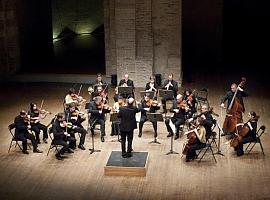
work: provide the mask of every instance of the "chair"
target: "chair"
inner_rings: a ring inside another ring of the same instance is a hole
[[[261,139],[260,139],[264,132],[265,132],[266,128],[263,124],[258,130],[256,134],[256,139],[248,144],[248,145],[245,150],[245,151],[249,151],[246,153],[249,154],[256,144],[260,144],[260,145],[263,155],[265,155],[264,152],[263,147],[261,141]],[[253,144],[249,150],[248,149],[252,143],[253,143]]]
[[[58,146],[60,146],[55,144],[54,143],[54,139],[52,135],[53,135],[52,128],[52,124],[50,124],[48,128],[48,136],[50,137],[51,141],[51,143],[47,153],[47,157],[51,149],[55,148],[55,151],[59,152]]]
[[[12,146],[14,145],[16,149],[16,145],[17,146],[21,149],[19,150],[23,150],[23,149],[19,143],[18,142],[22,140],[20,140],[15,137],[15,131],[14,133],[15,127],[15,123],[11,123],[8,127],[10,133],[12,137],[8,151],[8,153],[9,153]],[[31,149],[30,145],[28,143],[28,148]],[[12,143],[16,142],[15,143],[15,144]]]
[[[202,104],[207,104],[209,107],[208,96],[208,90],[207,88],[203,88],[197,91],[197,93],[196,98],[197,102],[200,106],[200,108]]]

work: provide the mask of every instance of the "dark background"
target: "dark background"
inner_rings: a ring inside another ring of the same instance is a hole
[[[268,53],[270,31],[268,30],[269,18],[269,5],[268,1],[255,0],[224,0],[221,7],[213,6],[212,1],[186,0],[182,0],[182,7],[183,30],[182,41],[184,80],[191,81],[194,73],[201,74],[221,74],[232,75],[255,76],[259,79],[266,79],[267,74],[262,72],[270,63]],[[50,0],[46,1],[26,0],[21,0],[19,6],[20,15],[19,24],[22,66],[22,73],[35,72],[96,74],[97,72],[105,73],[104,39],[103,18],[103,6],[101,0]]]

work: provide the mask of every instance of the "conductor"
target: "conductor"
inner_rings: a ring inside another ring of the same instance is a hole
[[[120,123],[121,141],[122,155],[123,158],[132,157],[132,152],[131,154],[132,147],[132,143],[134,131],[134,129],[137,129],[136,114],[137,112],[138,114],[139,110],[137,107],[133,106],[134,100],[134,98],[129,98],[127,101],[127,106],[120,107],[119,110],[118,116],[120,119],[121,120]],[[126,137],[128,142],[127,151],[126,150]]]

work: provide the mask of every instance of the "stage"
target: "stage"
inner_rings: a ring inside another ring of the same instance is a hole
[[[254,110],[261,116],[258,125],[266,125],[266,133],[261,139],[264,147],[265,157],[257,145],[251,154],[237,157],[232,148],[228,147],[225,137],[221,137],[221,151],[225,156],[216,154],[217,164],[208,152],[199,164],[197,160],[186,163],[184,157],[181,159],[181,152],[185,137],[181,137],[174,142],[174,150],[180,154],[165,155],[170,149],[170,140],[167,136],[166,128],[164,123],[158,121],[158,141],[162,144],[149,144],[153,139],[153,127],[149,122],[144,125],[142,138],[138,138],[138,130],[135,130],[133,148],[135,152],[148,152],[150,156],[146,176],[139,177],[127,176],[105,176],[104,169],[112,151],[120,151],[120,142],[111,142],[118,136],[110,137],[111,123],[107,119],[105,142],[101,144],[99,131],[95,137],[95,148],[102,150],[91,155],[88,149],[92,147],[90,134],[87,135],[85,144],[86,150],[75,149],[74,154],[65,154],[66,158],[61,161],[55,159],[53,150],[46,156],[50,144],[41,143],[39,147],[44,153],[35,155],[31,150],[29,155],[22,154],[18,147],[13,149],[7,154],[11,136],[8,131],[7,126],[12,122],[21,109],[28,109],[30,102],[35,102],[39,105],[44,98],[44,108],[54,114],[44,119],[43,123],[47,125],[55,113],[62,111],[63,99],[68,90],[74,84],[70,83],[6,83],[0,89],[1,93],[0,132],[1,137],[0,156],[1,160],[0,167],[0,199],[108,199],[217,199],[270,199],[269,187],[270,183],[270,142],[268,133],[270,116],[268,87],[247,79],[250,96],[244,99],[247,111]],[[215,112],[220,114],[220,99],[230,87],[231,80],[222,77],[206,78],[199,78],[194,82],[184,85],[193,89],[205,87],[209,88],[209,101]],[[83,84],[81,95],[88,99],[87,84]],[[114,88],[109,89],[110,104],[112,105]],[[135,96],[139,102],[139,91],[143,88],[136,88]],[[216,118],[221,125],[225,115]],[[78,82],[75,87],[79,88]],[[218,150],[214,148],[214,153]]]

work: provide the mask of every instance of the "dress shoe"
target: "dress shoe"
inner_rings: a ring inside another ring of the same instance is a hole
[[[30,153],[26,150],[21,151],[24,153],[22,154],[28,154]]]
[[[170,133],[166,136],[168,137],[172,137],[174,135]]]
[[[132,153],[131,152],[127,152],[126,155],[128,157],[132,157]]]
[[[48,143],[46,137],[45,139],[44,137],[43,142],[47,144]]]
[[[74,153],[74,151],[70,149],[68,149],[67,152],[70,153]]]
[[[44,152],[38,149],[36,149],[32,151],[35,153],[42,153]]]
[[[41,144],[40,139],[39,141],[38,139],[37,144]]]
[[[101,138],[101,142],[104,142],[105,140],[103,135]]]
[[[56,154],[55,156],[57,160],[63,160],[63,156],[62,158],[61,155]]]
[[[179,135],[175,135],[174,139],[177,140],[179,137]]]
[[[142,133],[141,131],[138,135],[138,137],[142,137]]]
[[[76,148],[76,146],[71,146],[68,148],[75,150]]]
[[[123,158],[127,158],[127,156],[126,152],[123,152],[122,155]]]
[[[85,147],[83,145],[79,145],[78,148],[82,149],[80,150],[85,150]]]

